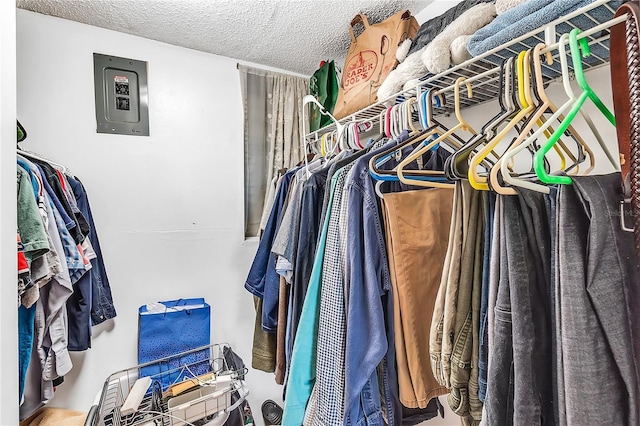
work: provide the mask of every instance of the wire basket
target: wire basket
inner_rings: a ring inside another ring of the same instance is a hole
[[[213,344],[113,373],[106,379],[98,403],[91,408],[84,426],[176,426],[180,425],[201,426],[208,424],[222,424],[228,415],[242,404],[248,393],[243,381],[247,370],[243,365],[237,366],[236,357],[228,344]],[[144,392],[141,402],[134,409],[122,410],[130,394],[133,400],[135,392],[131,392],[135,382],[144,377],[150,377],[151,385]],[[167,390],[172,386],[188,380],[195,388],[171,398],[167,397]]]

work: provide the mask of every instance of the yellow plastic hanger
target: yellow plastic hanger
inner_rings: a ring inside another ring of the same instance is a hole
[[[416,104],[417,100],[414,96],[406,101],[405,100],[406,115],[406,119],[409,129],[411,129],[411,135],[416,134],[418,134],[420,131],[415,125],[413,121],[412,114],[412,109],[414,104],[418,105]]]
[[[489,190],[488,179],[480,175],[478,171],[480,164],[513,128],[533,111],[534,107],[530,91],[524,89],[530,87],[530,70],[528,64],[528,60],[530,51],[522,52],[518,55],[517,69],[518,75],[518,89],[519,97],[522,108],[510,122],[476,154],[471,158],[469,171],[468,175],[471,186],[478,190]]]
[[[560,62],[563,73],[563,82],[566,92],[570,99],[559,108],[552,103],[549,107],[553,114],[540,128],[526,138],[517,145],[512,146],[503,156],[503,161],[512,161],[516,155],[534,143],[543,133],[548,139],[554,131],[550,126],[553,121],[558,124],[564,120],[563,112],[569,109],[572,104],[572,98],[574,98],[570,85],[566,51],[564,44],[569,35],[564,34],[560,37],[559,48],[559,54]],[[525,188],[544,193],[549,193],[548,187],[540,184],[511,175],[506,170],[503,163],[501,169],[503,180],[512,186],[516,186]],[[594,167],[594,155],[589,146],[573,127],[569,125],[568,130],[572,136],[578,143],[589,158],[590,162],[589,168],[584,172],[589,173]],[[578,162],[573,155],[563,142],[559,141],[558,143],[568,155],[572,161]],[[534,67],[536,73],[540,72],[538,60]],[[578,173],[578,168],[574,167],[574,173]],[[581,159],[583,162],[586,158]],[[544,94],[543,90],[540,94]]]
[[[443,133],[433,141],[410,155],[400,162],[397,169],[398,178],[405,184],[425,187],[442,188],[450,188],[454,186],[453,184],[418,180],[405,178],[404,169],[405,167],[431,149],[442,141],[450,139],[454,132],[460,130],[470,132],[475,135],[477,133],[466,120],[462,116],[460,110],[460,83],[465,82],[467,89],[468,97],[472,99],[473,93],[471,85],[465,81],[466,77],[459,77],[454,84],[454,111],[459,123]],[[444,172],[423,171],[424,174],[439,174],[444,175]]]
[[[320,140],[321,150],[321,155],[322,157],[326,157],[326,138],[327,134],[325,133],[321,136]]]
[[[518,193],[511,187],[506,187],[501,185],[498,178],[498,173],[502,172],[504,181],[513,184],[515,177],[508,172],[503,164],[513,163],[514,155],[523,150],[527,146],[517,149],[526,139],[529,146],[536,138],[528,139],[529,131],[532,130],[532,126],[527,126],[507,150],[501,158],[491,170],[490,176],[491,186],[494,191],[503,195],[515,195]],[[543,131],[545,136],[549,137],[554,130],[550,127],[553,120],[553,118],[547,121],[543,114],[548,111],[555,113],[558,109],[549,98],[544,89],[541,61],[541,50],[546,47],[542,42],[534,48],[533,56],[534,68],[538,96],[543,102],[538,108],[531,119],[536,121],[539,128]],[[566,154],[575,165],[574,170],[576,173],[578,169],[576,158],[563,141],[559,141],[557,145],[554,145],[554,149],[560,157],[562,170],[566,168],[566,161],[563,154]],[[572,126],[568,129],[574,138],[582,147],[586,151],[590,153],[591,151],[586,143],[575,130]],[[553,60],[550,52],[546,52],[547,64],[551,65]],[[558,119],[562,121],[563,117],[559,114]]]
[[[534,63],[534,70],[536,77],[536,83],[538,91],[538,95],[542,101],[528,121],[524,128],[520,129],[520,133],[505,153],[520,145],[537,123],[540,127],[543,115],[552,104],[544,91],[543,77],[541,69],[540,52],[545,46],[543,43],[539,43],[534,49],[533,55]],[[490,175],[491,189],[497,193],[503,195],[516,195],[517,193],[513,188],[502,186],[499,181],[498,174],[501,170],[503,162],[511,158],[503,155],[491,169]],[[550,53],[547,53],[547,60],[551,66],[552,60]],[[557,153],[561,156],[561,161],[564,165],[564,156],[558,149]],[[531,96],[531,87],[524,87],[523,89],[529,92],[529,96]],[[526,96],[521,91],[522,98]],[[519,84],[519,92],[522,87]]]
[[[535,97],[539,102],[534,112],[532,113],[535,117],[536,123],[538,127],[545,127],[544,134],[548,139],[554,131],[550,124],[545,124],[546,120],[545,116],[538,114],[541,109],[544,113],[548,109],[555,113],[556,108],[546,94],[544,87],[544,77],[542,74],[542,67],[540,57],[540,51],[546,47],[543,43],[539,43],[534,50],[534,54],[529,57],[530,63],[533,62],[533,75],[535,78],[535,89],[531,78],[529,90],[535,91]],[[579,164],[576,158],[563,141],[559,140],[557,144],[553,148],[560,159],[561,168],[566,168],[566,160],[565,155],[573,161],[574,170],[578,170]],[[505,153],[513,147],[518,145],[522,142],[523,138],[519,137],[510,144]],[[496,182],[497,174],[500,166],[495,165],[492,169],[492,173],[495,168],[494,177],[492,182]],[[553,60],[550,52],[546,52],[547,63],[552,66]],[[512,172],[514,160],[510,157],[507,166]],[[496,192],[501,193],[500,190],[505,188],[498,184]],[[502,192],[503,196],[509,194]]]

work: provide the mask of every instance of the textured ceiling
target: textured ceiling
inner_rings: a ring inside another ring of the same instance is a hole
[[[415,15],[434,0],[190,0],[17,0],[17,7],[37,12],[185,47],[308,75],[312,74],[321,59],[335,59],[344,57],[350,41],[348,25],[354,15],[360,12],[366,13],[371,23],[378,22],[402,9],[408,9]]]

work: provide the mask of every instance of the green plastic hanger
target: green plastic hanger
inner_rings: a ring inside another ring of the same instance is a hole
[[[546,155],[565,132],[588,98],[594,103],[611,124],[615,126],[615,117],[608,109],[588,84],[585,77],[581,58],[590,56],[590,51],[587,38],[577,39],[580,30],[576,28],[569,33],[569,42],[574,70],[578,84],[583,91],[577,99],[573,106],[559,126],[544,145],[534,155],[533,163],[536,174],[542,182],[550,184],[572,184],[572,179],[567,176],[554,176],[547,173],[544,166],[544,159]]]

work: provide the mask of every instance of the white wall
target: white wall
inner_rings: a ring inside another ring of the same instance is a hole
[[[94,328],[93,347],[87,352],[73,354],[74,367],[52,401],[57,406],[87,411],[108,374],[137,364],[137,311],[139,306],[153,301],[204,296],[212,307],[212,341],[229,343],[250,366],[254,313],[251,295],[242,287],[257,245],[243,240],[243,114],[238,70],[233,60],[30,12],[18,10],[18,114],[29,135],[23,147],[65,164],[83,181],[87,189],[99,235],[118,315],[115,320]],[[93,69],[93,52],[148,61],[150,137],[97,134],[94,106]],[[267,397],[278,401],[281,392],[272,375],[251,370],[247,377],[251,393],[250,401],[261,425],[260,405]]]
[[[2,1],[0,5],[0,192],[2,196],[0,200],[0,268],[0,299],[0,341],[3,345],[0,354],[0,425],[17,424],[18,415],[17,394],[17,368],[18,363],[17,348],[17,320],[16,297],[17,267],[15,238],[16,226],[16,168],[14,146],[16,135],[15,120],[16,116],[16,10],[14,1]]]

